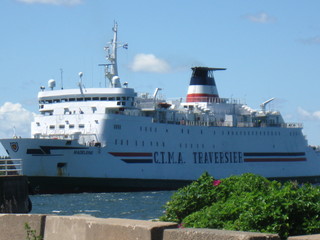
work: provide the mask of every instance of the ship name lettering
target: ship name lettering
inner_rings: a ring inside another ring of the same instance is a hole
[[[81,155],[92,155],[93,153],[93,151],[85,150],[74,150],[74,154]]]
[[[234,163],[242,163],[243,161],[243,153],[241,152],[193,152],[193,156],[194,164],[215,164]]]
[[[183,161],[182,154],[181,152],[154,152],[153,157],[154,163],[161,164],[184,164],[185,162]]]

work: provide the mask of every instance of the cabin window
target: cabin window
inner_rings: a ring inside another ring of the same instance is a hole
[[[69,127],[71,129],[75,128],[74,127],[74,124],[70,124]]]
[[[103,101],[107,101],[109,99],[106,97],[101,97],[100,100]]]
[[[99,100],[99,97],[94,97],[91,99],[95,101]]]
[[[83,98],[77,98],[77,101],[83,101]]]
[[[84,128],[86,126],[83,124],[79,124],[79,128]]]
[[[59,125],[60,130],[61,129],[64,129],[65,127],[65,125]]]
[[[49,128],[51,129],[55,129],[55,126],[54,125],[50,125]]]
[[[91,98],[89,97],[84,98],[85,101],[91,101]]]
[[[75,98],[69,98],[69,101],[75,101]]]
[[[109,101],[114,101],[116,99],[113,97],[109,97],[109,99],[108,97]]]

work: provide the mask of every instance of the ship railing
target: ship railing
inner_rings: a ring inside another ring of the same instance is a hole
[[[303,127],[302,123],[284,123],[282,126],[282,127],[287,128],[302,128]]]
[[[214,103],[218,103],[223,104],[221,103],[236,104],[243,104],[241,100],[240,99],[228,98],[210,97],[190,97],[190,96],[185,100],[186,99],[182,99],[182,101],[189,102],[201,102]]]
[[[5,158],[1,158],[0,161],[0,175],[8,176],[9,175],[23,175],[22,163],[22,159],[15,159]]]

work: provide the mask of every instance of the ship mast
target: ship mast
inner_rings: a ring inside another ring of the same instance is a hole
[[[115,88],[120,88],[121,86],[120,79],[118,75],[117,58],[117,49],[118,47],[122,47],[126,49],[128,48],[128,44],[119,45],[117,41],[117,36],[118,26],[116,22],[115,21],[113,29],[112,27],[114,34],[113,38],[104,49],[107,53],[106,59],[111,63],[103,64],[98,64],[101,66],[105,66],[105,77],[109,79],[110,87]]]

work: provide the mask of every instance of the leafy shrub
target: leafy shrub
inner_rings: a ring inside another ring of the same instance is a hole
[[[216,194],[215,190],[213,187],[213,183],[214,179],[208,173],[204,173],[199,179],[177,191],[171,198],[171,201],[167,202],[166,207],[166,214],[159,219],[163,221],[168,221],[177,222],[181,223],[182,219],[183,219],[190,214],[199,210],[206,206],[210,205],[214,200],[215,202]]]
[[[233,230],[266,232],[271,233],[277,233],[281,238],[285,238],[291,235],[298,235],[320,233],[320,188],[307,184],[300,186],[294,182],[287,182],[283,184],[276,181],[270,181],[260,176],[252,174],[244,174],[240,176],[233,176],[219,181],[212,178],[209,174],[205,173],[198,180],[187,186],[177,191],[166,205],[166,214],[159,219],[165,221],[174,221],[182,224],[186,227],[211,228]]]

